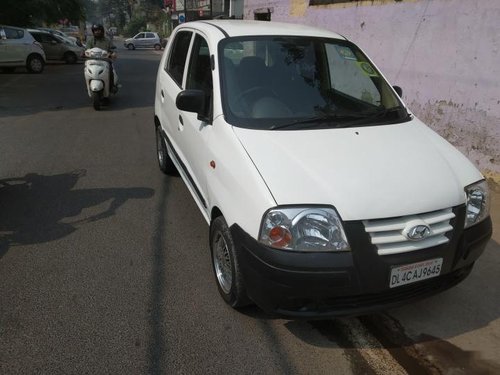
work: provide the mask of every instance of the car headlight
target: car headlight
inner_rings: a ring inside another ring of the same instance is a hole
[[[465,228],[467,228],[482,221],[489,215],[490,199],[489,191],[487,183],[485,180],[478,182],[470,185],[465,188],[466,196],[466,211]]]
[[[350,247],[341,222],[340,218],[334,209],[330,207],[278,207],[270,210],[264,215],[259,236],[259,241],[265,245],[279,249],[310,252],[343,251],[349,251]]]

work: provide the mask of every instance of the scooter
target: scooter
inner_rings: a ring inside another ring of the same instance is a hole
[[[96,47],[86,50],[84,54],[86,59],[85,64],[84,73],[88,94],[92,101],[94,109],[98,111],[101,109],[101,103],[105,100],[109,100],[110,94],[115,94],[118,90],[118,76],[114,68],[111,66],[114,54]],[[113,80],[114,83],[111,87],[110,80],[110,72],[112,70],[114,79]]]

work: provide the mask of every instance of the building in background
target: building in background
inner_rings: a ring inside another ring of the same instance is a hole
[[[456,146],[481,168],[483,172],[497,178],[500,174],[500,27],[500,1],[470,0],[292,0],[245,0],[243,15],[245,19],[254,19],[308,24],[336,31],[356,43],[368,53],[386,74],[391,83],[402,87],[404,100],[413,112]]]

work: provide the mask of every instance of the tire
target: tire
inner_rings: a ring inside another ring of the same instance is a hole
[[[154,47],[155,50],[161,50],[162,46],[159,44],[155,44]]]
[[[43,72],[45,63],[44,59],[39,55],[35,54],[33,54],[28,57],[26,65],[28,72],[38,74]]]
[[[157,156],[157,157],[160,170],[165,174],[170,175],[177,175],[177,170],[170,157],[168,154],[166,145],[164,137],[162,136],[160,126],[156,126],[156,131]]]
[[[238,259],[233,240],[226,222],[222,215],[212,221],[210,228],[210,243],[212,263],[213,268],[219,292],[222,297],[227,304],[234,308],[246,306],[252,303],[246,293],[243,277],[241,273]]]
[[[99,111],[101,108],[101,92],[92,92],[92,98],[93,108],[97,111]]]
[[[64,56],[64,61],[65,59],[66,64],[75,64],[77,62],[77,58],[76,54],[75,54],[71,52],[66,52]]]
[[[135,50],[135,46],[131,43],[130,42],[127,46],[128,49],[131,50]]]

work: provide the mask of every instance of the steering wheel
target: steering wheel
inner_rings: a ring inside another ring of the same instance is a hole
[[[233,106],[237,107],[241,107],[248,115],[251,111],[251,102],[247,99],[251,99],[252,95],[255,99],[250,101],[254,102],[261,97],[278,97],[278,95],[270,88],[266,86],[255,86],[247,89],[238,94],[234,100]]]

